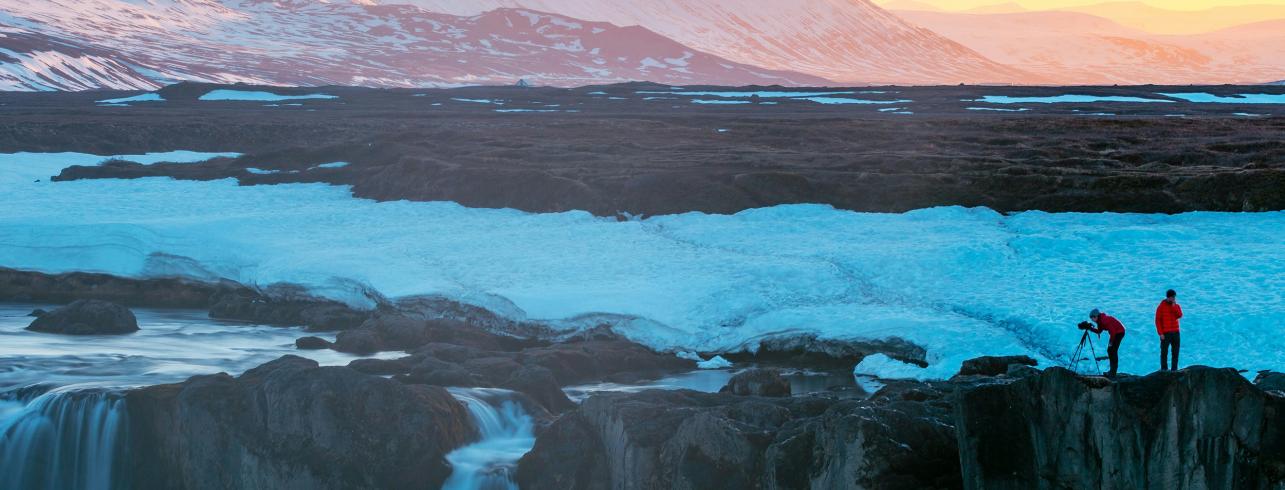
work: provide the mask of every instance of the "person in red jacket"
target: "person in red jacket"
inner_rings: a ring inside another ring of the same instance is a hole
[[[1089,330],[1099,334],[1104,331],[1108,332],[1110,336],[1107,351],[1110,365],[1110,369],[1106,376],[1109,377],[1115,377],[1118,367],[1119,360],[1118,353],[1121,342],[1125,335],[1125,328],[1121,322],[1115,318],[1101,312],[1097,309],[1093,309],[1089,315],[1090,319],[1096,324],[1095,328]]]
[[[1161,342],[1160,358],[1162,371],[1168,369],[1177,370],[1180,344],[1180,320],[1183,315],[1181,307],[1176,301],[1176,292],[1171,289],[1166,292],[1166,297],[1157,307],[1155,315],[1155,323]],[[1172,360],[1170,365],[1168,358],[1168,351],[1172,348]]]

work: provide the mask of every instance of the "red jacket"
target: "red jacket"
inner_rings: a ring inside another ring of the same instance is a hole
[[[1098,323],[1098,327],[1095,331],[1099,333],[1104,330],[1108,332],[1112,335],[1117,335],[1125,332],[1125,328],[1119,320],[1104,313],[1099,313],[1097,323]]]
[[[1162,335],[1166,333],[1177,332],[1180,330],[1179,325],[1179,320],[1183,315],[1180,305],[1176,303],[1171,304],[1166,301],[1162,301],[1157,308],[1155,316],[1155,323],[1158,333]]]

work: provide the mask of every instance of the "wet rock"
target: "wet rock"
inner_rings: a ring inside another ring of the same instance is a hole
[[[413,357],[408,356],[397,359],[375,359],[371,358],[363,359],[355,359],[348,364],[349,368],[368,374],[375,375],[393,375],[407,372],[414,361]]]
[[[131,333],[139,330],[137,319],[129,309],[114,303],[98,300],[79,300],[38,317],[26,329],[41,332],[74,335],[110,335]]]
[[[762,369],[756,368],[739,373],[732,377],[726,385],[720,389],[720,393],[728,393],[743,396],[759,396],[778,397],[789,396],[791,392],[790,384],[781,374],[779,370],[771,369]]]
[[[1262,371],[1257,374],[1253,384],[1266,391],[1274,391],[1285,392],[1285,373],[1269,371]]]
[[[383,341],[379,334],[373,330],[363,329],[357,329],[355,330],[343,331],[338,334],[335,341],[331,347],[336,351],[361,355],[366,355],[371,354],[385,350]]]
[[[1082,377],[1056,366],[1036,376],[977,385],[961,391],[956,416],[965,487],[982,489],[1121,488],[1285,488],[1285,398],[1272,396],[1247,381],[1234,370],[1200,367],[1104,382],[1095,377]]]
[[[310,297],[292,287],[281,286],[271,295],[244,288],[220,292],[212,297],[209,312],[210,318],[237,320],[270,325],[291,326],[304,326],[311,331],[333,331],[354,328],[362,324],[373,313],[354,309],[338,302]]]
[[[341,341],[347,334],[348,340],[336,342],[335,349],[344,352],[363,354],[382,351],[409,351],[432,343],[436,343],[498,351],[514,351],[533,346],[546,345],[542,342],[496,334],[473,324],[457,320],[439,319],[423,319],[396,313],[376,313],[369,317],[357,328],[340,334]]]
[[[695,369],[695,364],[692,360],[678,358],[672,355],[659,353],[639,344],[625,340],[587,340],[561,343],[522,350],[518,358],[522,363],[542,366],[550,370],[559,382],[564,385],[610,378],[627,373],[635,376],[662,375]]]
[[[524,366],[514,371],[504,382],[498,386],[526,394],[550,412],[560,412],[570,409],[575,406],[561,388],[551,371],[539,366]]]
[[[35,309],[26,316],[30,317],[39,317],[43,316],[48,313],[46,310],[37,308],[38,309]]]
[[[822,339],[810,334],[762,340],[754,352],[724,353],[722,356],[736,363],[747,362],[768,363],[792,366],[808,366],[816,368],[836,368],[849,369],[869,355],[881,353],[900,361],[923,367],[927,366],[925,349],[906,340],[894,337],[886,339],[863,341],[847,341],[828,339]]]
[[[469,413],[449,393],[438,387],[404,384],[344,367],[318,367],[316,362],[288,355],[234,378],[225,374],[195,377],[183,383],[142,388],[127,393],[132,469],[138,488],[216,489],[233,488],[311,488],[326,489],[381,488],[402,489],[439,487],[452,470],[443,455],[477,437]]]
[[[296,339],[295,344],[297,349],[304,350],[317,350],[330,348],[332,346],[331,342],[321,338],[313,336],[309,336]]]
[[[1017,355],[1015,356],[984,356],[964,361],[958,374],[961,376],[978,375],[987,376],[995,376],[1007,373],[1010,366],[1015,365],[1036,366],[1038,363],[1035,359],[1025,355]]]

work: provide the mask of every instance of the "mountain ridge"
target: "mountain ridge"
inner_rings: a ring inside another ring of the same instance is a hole
[[[89,88],[150,88],[176,81],[281,85],[358,85],[380,87],[450,86],[477,84],[510,84],[522,79],[539,84],[566,86],[641,80],[671,83],[822,85],[829,81],[819,77],[749,66],[693,49],[641,27],[622,27],[525,9],[499,9],[468,17],[429,12],[410,5],[376,5],[352,2],[318,3],[307,1],[217,0],[162,1],[144,4],[125,0],[52,0],[38,4],[23,4],[15,0],[0,2],[13,24],[0,36],[0,53],[10,54],[0,64],[0,90],[81,90]],[[49,44],[61,45],[72,59],[96,52],[109,54],[115,63],[100,62],[103,80],[132,80],[128,83],[75,83],[71,80],[40,80],[22,74],[40,70],[30,60],[48,58],[49,50],[19,42],[18,33],[38,33]],[[81,15],[90,7],[94,15]]]

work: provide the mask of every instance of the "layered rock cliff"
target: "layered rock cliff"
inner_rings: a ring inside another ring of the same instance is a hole
[[[143,388],[126,393],[130,431],[129,470],[134,488],[224,489],[229,488],[301,488],[330,489],[369,488],[436,488],[453,470],[444,457],[447,452],[477,437],[469,413],[445,390],[436,386],[408,385],[342,367],[318,367],[316,362],[289,355],[249,371],[236,378],[223,374],[195,377],[183,383]]]
[[[1162,372],[1143,377],[1125,377],[1113,383],[1097,377],[1081,377],[1058,367],[1018,380],[984,385],[961,391],[956,402],[956,420],[965,488],[994,489],[1285,489],[1285,398],[1254,386],[1234,370],[1194,367],[1175,372]]]

